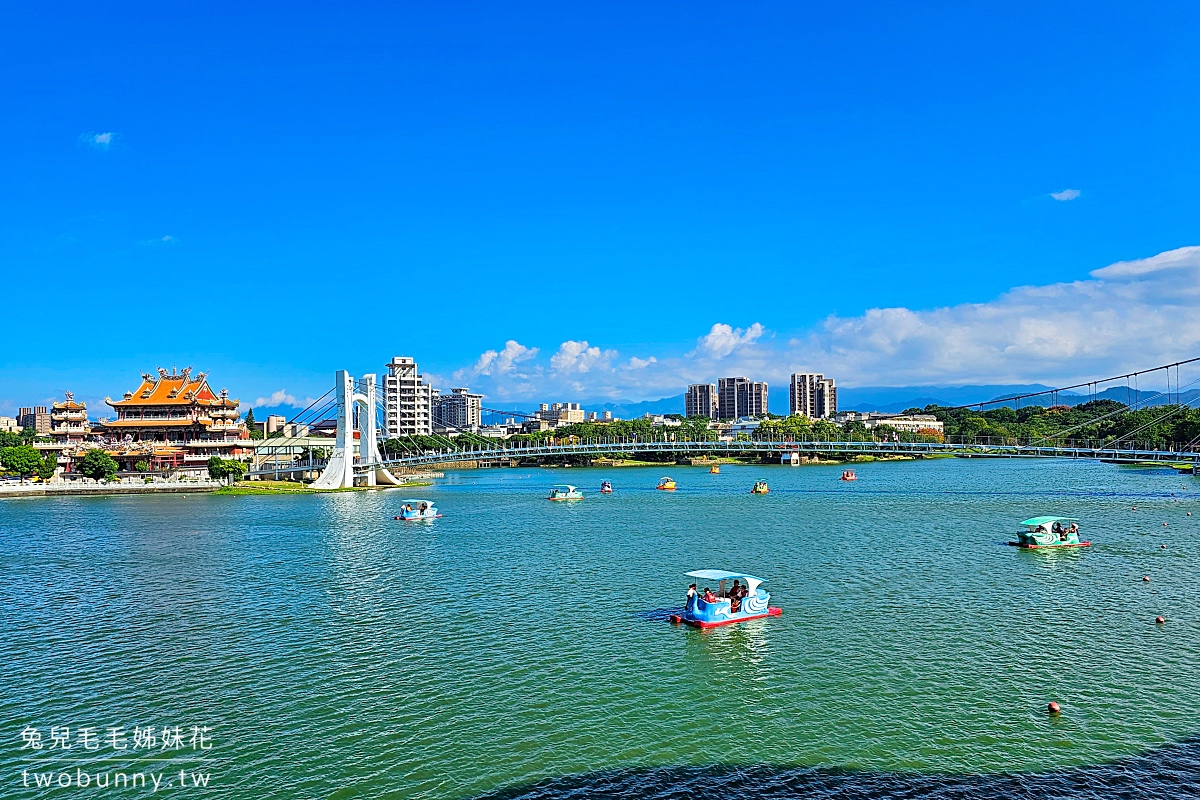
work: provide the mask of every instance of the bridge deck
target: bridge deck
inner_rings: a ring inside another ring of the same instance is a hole
[[[916,443],[895,442],[785,441],[696,441],[674,442],[597,441],[569,444],[535,445],[467,450],[426,452],[379,462],[355,464],[355,472],[361,472],[379,466],[395,469],[426,467],[461,461],[495,461],[577,455],[600,457],[607,455],[668,454],[676,457],[766,455],[781,457],[791,453],[842,458],[858,456],[913,456],[950,455],[959,457],[1024,458],[1081,458],[1123,463],[1153,462],[1197,464],[1200,460],[1200,452],[1112,448],[1100,446],[1060,446],[1021,444],[922,442]],[[293,466],[266,465],[247,474],[262,475],[321,469],[320,463],[310,462]]]

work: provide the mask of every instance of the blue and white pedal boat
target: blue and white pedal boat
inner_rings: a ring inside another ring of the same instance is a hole
[[[705,602],[700,589],[688,599],[682,614],[671,614],[671,621],[701,628],[715,627],[749,620],[781,615],[783,609],[769,606],[770,594],[761,587],[763,579],[744,573],[710,569],[687,572],[688,577],[707,582],[717,584],[717,599],[713,602]],[[727,596],[735,579],[746,588],[746,595],[736,600]]]

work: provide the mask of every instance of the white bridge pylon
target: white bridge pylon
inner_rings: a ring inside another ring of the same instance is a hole
[[[355,393],[353,381],[348,371],[336,371],[337,421],[335,444],[332,455],[321,475],[313,484],[313,488],[330,489],[354,487],[354,469],[356,463],[377,464],[383,461],[377,445],[376,399],[376,374],[364,375],[361,382],[363,393]],[[366,471],[366,485],[402,485],[385,467],[377,466]],[[354,409],[359,409],[359,427],[358,452],[355,454],[354,423]]]

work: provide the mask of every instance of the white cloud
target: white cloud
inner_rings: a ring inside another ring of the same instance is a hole
[[[514,365],[534,358],[540,350],[535,347],[531,348],[524,346],[513,340],[508,340],[502,351],[488,350],[481,354],[470,371],[465,373],[461,370],[455,373],[456,380],[471,374],[478,375],[500,375],[514,371]]]
[[[1050,195],[1055,201],[1069,201],[1077,198],[1081,196],[1080,190],[1074,189],[1067,189],[1057,192],[1051,192]]]
[[[587,373],[595,369],[610,369],[610,363],[617,355],[617,350],[602,350],[598,347],[589,345],[587,341],[577,341],[569,340],[562,343],[558,351],[550,360],[550,365],[558,373]]]
[[[99,133],[93,132],[89,132],[80,135],[79,140],[80,144],[91,149],[102,151],[108,151],[117,138],[118,134],[111,132],[105,132]]]
[[[765,329],[760,323],[756,322],[747,329],[734,328],[727,324],[717,323],[712,326],[709,333],[699,338],[697,348],[693,353],[716,359],[724,358],[737,350],[753,343],[764,334]]]
[[[169,235],[164,235],[163,237],[139,241],[138,245],[145,246],[151,246],[170,245],[176,243],[176,239]]]
[[[481,390],[499,398],[553,400],[650,399],[682,393],[687,384],[740,374],[780,387],[794,371],[821,371],[845,386],[1043,382],[1058,385],[1101,377],[1200,355],[1200,246],[1191,246],[1097,268],[1084,280],[1014,288],[988,301],[926,309],[874,308],[852,316],[833,316],[789,339],[775,338],[758,322],[743,330],[718,322],[687,352],[683,342],[654,356],[617,361],[617,353],[581,340],[564,340],[544,367],[536,361],[537,349],[510,342],[503,354],[488,350],[466,374],[480,376]]]
[[[289,406],[296,408],[305,408],[313,402],[312,398],[306,398],[302,400],[297,399],[294,395],[290,394],[283,389],[273,392],[269,397],[259,397],[254,401],[253,406],[258,407],[264,406],[268,407]]]
[[[657,363],[656,357],[652,356],[646,359],[642,359],[635,357],[630,358],[626,367],[627,369],[636,370],[644,369],[653,364]]]

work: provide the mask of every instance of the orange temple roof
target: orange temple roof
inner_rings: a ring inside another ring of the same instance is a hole
[[[240,402],[236,399],[216,395],[208,385],[206,373],[198,373],[192,377],[190,366],[179,373],[169,373],[160,367],[157,377],[148,373],[143,374],[141,383],[135,391],[126,393],[123,399],[114,401],[106,397],[106,403],[113,407],[157,406],[168,405],[202,405],[212,407],[237,407]]]

